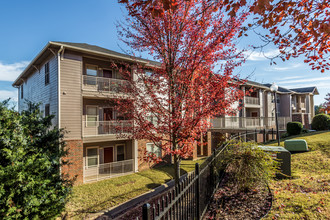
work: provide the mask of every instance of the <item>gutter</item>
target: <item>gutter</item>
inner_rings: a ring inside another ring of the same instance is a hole
[[[118,55],[110,54],[96,51],[92,50],[84,49],[79,47],[71,46],[66,45],[65,47],[67,48],[85,52],[97,54],[105,56],[110,57],[121,59],[132,61],[137,61],[141,63],[148,64],[150,64],[152,67],[153,65],[149,63],[153,61],[149,61],[143,60],[141,59],[136,57],[136,59],[132,58],[130,58]],[[63,44],[50,41],[50,42],[52,45],[63,46]]]

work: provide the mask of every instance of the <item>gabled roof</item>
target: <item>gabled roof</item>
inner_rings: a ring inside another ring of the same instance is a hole
[[[283,87],[279,86],[278,87],[278,92],[287,93],[292,93],[292,91]],[[272,84],[266,83],[268,84],[262,84],[265,86],[269,88],[270,88]]]
[[[319,94],[319,93],[316,87],[315,86],[313,87],[305,87],[301,88],[289,89],[291,90],[298,93],[313,93],[317,95]]]
[[[65,49],[86,53],[88,53],[100,56],[112,58],[114,59],[125,60],[129,62],[137,62],[142,63],[148,65],[157,66],[161,64],[158,62],[142,58],[132,56],[114,51],[104,48],[97,46],[84,43],[59,42],[55,41],[50,41],[39,53],[30,63],[14,82],[12,85],[15,86],[19,86],[21,82],[37,69],[51,53],[57,52],[62,47]]]

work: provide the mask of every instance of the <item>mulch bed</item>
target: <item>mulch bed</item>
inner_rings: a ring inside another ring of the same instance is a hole
[[[240,192],[237,190],[237,186],[234,181],[230,181],[228,176],[225,176],[219,188],[215,194],[205,215],[204,219],[245,219],[243,220],[252,219],[259,219],[266,215],[271,208],[272,202],[272,195],[268,190],[267,186],[260,186],[253,190],[248,192]]]

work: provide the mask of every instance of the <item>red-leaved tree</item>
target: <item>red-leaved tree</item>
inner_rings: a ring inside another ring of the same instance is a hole
[[[134,119],[134,126],[131,137],[137,139],[146,139],[151,141],[174,159],[175,179],[179,180],[180,173],[179,169],[181,160],[190,156],[198,139],[211,127],[210,119],[215,116],[229,114],[237,109],[232,108],[233,104],[239,100],[243,94],[238,88],[239,84],[234,80],[232,75],[233,69],[243,61],[241,53],[236,50],[234,42],[243,22],[248,14],[243,11],[237,12],[236,17],[227,16],[223,13],[226,9],[221,3],[211,4],[201,0],[192,1],[178,0],[178,4],[171,6],[160,16],[146,9],[140,0],[128,0],[123,2],[129,14],[125,23],[119,24],[119,34],[121,38],[132,50],[149,53],[158,63],[149,63],[137,62],[136,65],[120,69],[130,82],[129,91],[130,95],[128,99],[119,101],[119,108],[129,112],[129,118]],[[148,154],[149,159],[157,160],[156,155]],[[160,1],[155,7],[164,7]]]
[[[265,29],[269,30],[269,34],[259,34],[266,45],[272,43],[278,46],[280,53],[275,57],[280,57],[284,61],[294,57],[305,56],[304,62],[309,64],[313,70],[315,69],[324,72],[330,68],[330,0],[282,0],[278,1],[272,0],[254,0],[250,1],[242,0],[204,0],[209,4],[220,4],[226,8],[226,13],[231,16],[236,16],[236,12],[243,8],[250,11],[250,16],[254,16],[253,23],[248,24],[248,27],[243,27],[240,36],[246,35],[246,31],[260,26]],[[138,0],[135,5],[136,8],[141,7],[155,16],[162,16],[169,9],[175,10],[183,3],[179,0]],[[121,0],[118,2],[127,2],[127,0]],[[185,0],[193,2],[196,0]],[[251,46],[256,46],[253,42]]]
[[[325,109],[327,112],[327,114],[330,114],[330,93],[327,93],[325,99],[326,100],[324,104]]]

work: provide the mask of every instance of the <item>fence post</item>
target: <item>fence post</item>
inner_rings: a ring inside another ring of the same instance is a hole
[[[274,140],[274,128],[272,128],[272,140]]]
[[[266,141],[266,129],[263,129],[263,143],[267,142]]]
[[[211,178],[213,179],[211,179],[214,186],[216,185],[216,181],[217,179],[215,175],[213,174],[215,174],[214,170],[216,166],[216,163],[215,159],[216,155],[216,151],[217,150],[213,149],[213,160],[211,166],[212,170],[211,168]]]
[[[195,174],[197,178],[196,181],[195,188],[196,186],[195,191],[196,207],[196,219],[199,220],[200,218],[200,178],[199,174],[200,172],[200,168],[199,163],[196,163],[195,166]]]
[[[255,129],[255,134],[254,135],[256,144],[258,142],[257,137],[257,129]]]
[[[151,207],[149,203],[145,203],[142,208],[143,209],[142,212],[142,219],[145,220],[151,220],[151,214],[150,216],[151,208]]]

